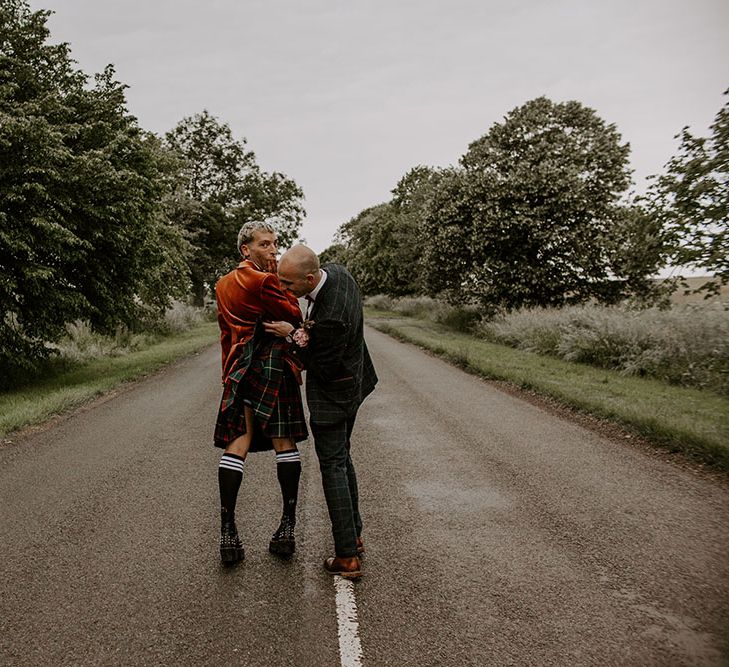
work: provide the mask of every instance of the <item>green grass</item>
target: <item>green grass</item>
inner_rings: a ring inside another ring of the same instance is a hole
[[[217,341],[217,322],[204,322],[182,333],[167,337],[145,349],[133,352],[123,356],[105,357],[80,364],[64,371],[54,373],[48,378],[30,383],[17,390],[0,393],[0,437],[23,427],[43,422],[54,415],[76,407],[91,399],[112,389],[123,382],[151,373],[167,363],[194,352]]]
[[[723,471],[729,471],[729,400],[711,392],[671,385],[655,380],[625,376],[617,372],[522,351],[506,346],[489,343],[432,322],[406,317],[390,312],[366,309],[368,324],[399,339],[418,345],[473,373],[489,379],[503,380],[553,398],[566,405],[620,424],[627,429],[673,451],[681,451],[693,458]]]

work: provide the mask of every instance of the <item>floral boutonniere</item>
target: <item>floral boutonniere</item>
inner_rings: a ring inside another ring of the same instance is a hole
[[[311,320],[305,320],[292,334],[292,338],[298,347],[303,348],[307,347],[310,337],[310,333],[315,323]]]

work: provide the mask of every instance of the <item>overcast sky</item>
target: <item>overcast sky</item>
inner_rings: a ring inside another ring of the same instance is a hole
[[[144,128],[162,134],[181,119],[205,109],[230,125],[237,140],[245,137],[263,169],[285,172],[304,189],[308,216],[301,234],[317,252],[329,245],[337,228],[364,208],[389,199],[391,190],[406,171],[419,164],[442,167],[455,164],[470,144],[513,108],[543,94],[556,102],[574,99],[595,109],[604,120],[615,124],[632,148],[631,158],[637,190],[644,190],[646,175],[659,172],[678,146],[673,136],[686,124],[703,135],[725,101],[722,92],[729,87],[729,1],[718,0],[338,0],[31,0],[31,7],[56,11],[49,21],[53,42],[68,41],[79,66],[90,75],[113,63],[119,80],[129,85],[128,106]]]

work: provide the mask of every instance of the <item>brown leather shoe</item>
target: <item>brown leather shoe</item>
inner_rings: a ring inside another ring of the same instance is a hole
[[[324,568],[328,573],[341,576],[348,579],[355,579],[362,576],[360,560],[358,556],[346,557],[337,557],[327,558],[324,562]]]
[[[362,538],[358,536],[356,539],[356,546],[358,555],[362,555],[365,553],[365,549]]]

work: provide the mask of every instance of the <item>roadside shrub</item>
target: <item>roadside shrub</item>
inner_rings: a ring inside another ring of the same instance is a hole
[[[392,298],[383,294],[379,294],[367,297],[363,301],[364,305],[370,307],[380,310],[392,310],[393,302]]]
[[[447,306],[428,296],[422,296],[418,297],[404,297],[393,300],[392,310],[406,316],[435,321],[439,311],[447,307]]]
[[[169,309],[165,313],[164,320],[162,328],[165,333],[180,333],[188,330],[196,326],[206,319],[207,316],[203,308],[192,306],[182,302],[175,301]]]
[[[522,309],[507,315],[498,317],[482,324],[478,331],[489,340],[534,353],[558,356],[557,350],[563,332],[567,327],[568,320],[563,315],[564,311],[573,309]]]
[[[79,320],[65,324],[65,335],[56,342],[42,342],[44,353],[29,361],[20,354],[17,359],[7,360],[0,358],[0,392],[16,389],[36,381],[39,377],[51,377],[76,365],[104,357],[115,357],[122,356],[144,349],[157,342],[163,337],[184,332],[207,320],[215,320],[216,310],[210,307],[197,308],[180,302],[175,302],[162,316],[156,315],[146,321],[138,321],[134,331],[124,326],[118,326],[113,334],[107,335],[95,332],[88,321]],[[26,363],[18,363],[18,359]]]
[[[202,322],[207,316],[204,309],[191,306],[181,302],[174,302],[161,319],[144,331],[136,332],[122,326],[118,327],[113,335],[106,335],[93,331],[88,322],[79,320],[66,324],[66,335],[57,343],[48,346],[59,360],[63,362],[79,363],[103,357],[122,356],[142,349],[153,343],[162,335],[178,334],[188,330]]]
[[[482,319],[482,310],[476,306],[466,305],[451,305],[442,300],[427,296],[394,298],[384,295],[377,295],[366,298],[364,302],[366,306],[381,310],[388,310],[402,315],[439,323],[460,332],[472,332]]]
[[[132,333],[127,327],[118,327],[114,335],[104,335],[93,331],[89,323],[81,320],[66,324],[66,336],[51,347],[62,360],[75,363],[87,361],[103,357],[122,356],[143,348],[151,342],[153,335],[142,333]]]
[[[707,389],[724,395],[729,394],[729,313],[719,304],[691,304],[664,310],[655,309],[635,310],[620,307],[578,306],[555,309],[525,309],[496,318],[479,326],[479,331],[486,339],[525,350],[621,371],[627,375],[649,376],[671,383]]]
[[[452,306],[431,297],[406,297],[395,299],[381,295],[367,298],[366,305],[408,316],[440,323],[455,330],[482,336],[488,340],[527,351],[617,370],[627,375],[651,377],[674,384],[710,390],[722,395],[729,395],[729,312],[721,302],[674,305],[670,310],[655,308],[638,310],[623,306],[603,306],[593,305],[524,309],[489,319],[476,306]]]
[[[481,320],[481,312],[476,306],[452,306],[436,312],[436,321],[457,331],[464,333],[473,332]]]

